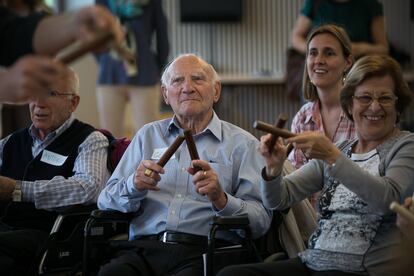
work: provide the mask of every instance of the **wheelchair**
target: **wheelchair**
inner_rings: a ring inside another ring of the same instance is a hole
[[[224,265],[229,265],[229,263],[224,264],[220,261],[225,256],[230,256],[236,252],[243,256],[243,259],[238,259],[238,263],[258,262],[262,261],[262,257],[257,249],[254,241],[252,238],[247,215],[239,216],[215,216],[210,223],[211,227],[207,239],[207,247],[206,252],[203,257],[204,261],[204,275],[208,276],[216,274]],[[101,236],[107,236],[102,226],[106,224],[118,224],[129,225],[130,220],[137,214],[123,213],[116,211],[112,211],[94,210],[85,225],[84,234],[83,263],[83,275],[94,275],[99,269],[99,265],[108,260],[109,256],[105,256],[108,252],[107,248],[116,245],[120,238],[107,240]],[[221,231],[237,231],[242,233],[244,237],[240,243],[222,247],[217,243],[216,235]],[[128,240],[127,234],[121,240]]]
[[[137,213],[123,213],[116,211],[110,211],[96,210],[96,205],[91,206],[77,206],[61,213],[56,220],[41,256],[37,272],[41,275],[93,275],[97,273],[101,264],[109,260],[111,255],[111,246],[122,240],[128,240],[129,223]],[[213,275],[221,268],[230,263],[223,264],[219,262],[222,256],[228,256],[236,252],[243,253],[244,259],[238,259],[238,263],[259,262],[263,260],[267,262],[281,260],[294,257],[299,250],[292,252],[287,248],[286,243],[295,244],[292,240],[294,231],[286,224],[286,218],[287,212],[274,212],[271,226],[265,235],[257,239],[253,240],[251,236],[248,217],[244,216],[222,217],[217,216],[212,219],[210,231],[207,238],[208,243],[205,255],[205,275]],[[216,234],[220,231],[241,231],[245,238],[241,239],[241,243],[232,246],[220,247],[216,242]],[[286,238],[286,231],[291,234]],[[298,226],[302,231],[303,225]]]
[[[32,270],[33,274],[44,275],[78,275],[82,273],[84,234],[84,230],[86,222],[89,218],[92,211],[96,209],[96,205],[85,206],[78,205],[72,206],[60,212],[56,219],[46,242],[38,253],[37,257],[34,261],[36,268]],[[117,225],[103,225],[102,231],[106,234],[101,236],[107,238],[115,236],[118,233],[124,233],[127,226]]]
[[[111,254],[110,245],[116,243],[119,239],[128,240],[129,221],[140,213],[123,213],[116,211],[110,211],[96,210],[96,205],[84,208],[86,206],[72,208],[58,217],[53,228],[39,267],[39,274],[77,275],[81,273],[85,275],[94,275],[99,270],[99,266],[108,260]],[[208,237],[208,244],[205,256],[205,275],[214,275],[222,266],[230,264],[222,264],[218,262],[220,256],[231,254],[235,252],[244,252],[246,256],[237,263],[259,262],[263,260],[268,261],[275,261],[294,257],[306,246],[301,244],[316,227],[316,216],[313,209],[307,203],[299,209],[295,216],[299,214],[310,219],[310,223],[303,220],[297,221],[287,217],[296,208],[282,212],[274,212],[271,226],[265,235],[255,241],[251,238],[248,216],[222,217],[214,217],[211,223],[211,227]],[[241,231],[245,237],[240,244],[228,247],[218,248],[216,241],[216,235],[218,231]],[[290,173],[293,169],[287,164],[284,168],[284,174]],[[288,245],[294,245],[290,250]]]

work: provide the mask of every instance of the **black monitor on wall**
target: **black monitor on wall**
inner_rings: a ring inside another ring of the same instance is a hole
[[[242,19],[242,12],[243,0],[180,0],[181,22],[208,22],[212,23],[217,22],[240,22]]]
[[[410,17],[413,22],[414,20],[414,0],[411,0],[410,3]]]

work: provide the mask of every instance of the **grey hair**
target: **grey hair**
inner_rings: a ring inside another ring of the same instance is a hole
[[[171,77],[171,69],[172,69],[175,62],[180,59],[184,57],[193,57],[200,61],[200,63],[204,64],[207,69],[211,72],[212,76],[212,80],[213,84],[220,81],[220,78],[218,74],[212,65],[196,54],[194,53],[184,53],[186,54],[181,54],[174,58],[171,62],[167,64],[162,74],[161,78],[161,82],[163,86],[167,86],[169,82]]]
[[[80,87],[80,83],[79,78],[77,74],[73,69],[69,67],[68,70],[67,79],[69,91],[66,91],[77,95],[79,95]]]

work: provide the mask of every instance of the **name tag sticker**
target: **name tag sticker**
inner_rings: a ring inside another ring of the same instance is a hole
[[[42,156],[40,161],[42,161],[42,162],[56,166],[60,166],[64,164],[64,163],[68,157],[69,156],[64,156],[47,150],[43,150]]]
[[[151,157],[152,160],[159,160],[161,157],[165,152],[168,148],[169,147],[164,147],[166,148],[160,148],[154,149],[153,153]],[[175,155],[174,155],[170,158],[173,159],[175,158]]]

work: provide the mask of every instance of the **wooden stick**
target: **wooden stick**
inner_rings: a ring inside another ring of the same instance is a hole
[[[283,128],[285,125],[288,119],[288,116],[285,114],[280,114],[276,123],[275,122],[275,127],[279,128]],[[279,137],[279,136],[272,134],[271,136],[271,140],[270,140],[268,145],[269,149],[269,153],[271,153],[274,146],[276,142]]]
[[[271,133],[271,134],[279,136],[283,138],[288,138],[296,136],[296,134],[284,129],[278,128],[270,124],[265,123],[261,121],[255,121],[253,125],[254,128],[265,132]]]
[[[414,220],[414,208],[410,208],[410,210],[406,208],[395,201],[390,204],[390,209],[395,212],[397,213],[406,219],[410,220]]]
[[[62,52],[58,54],[57,59],[63,63],[68,64],[74,61],[90,51],[93,51],[102,46],[115,39],[115,37],[113,33],[109,31],[102,31],[95,34],[94,37],[87,41],[83,41],[70,47]],[[113,43],[112,47],[121,58],[130,64],[135,64],[135,57],[134,53],[130,51],[127,47],[118,43]]]
[[[176,138],[173,142],[163,154],[159,160],[158,160],[157,164],[161,166],[162,168],[167,163],[172,156],[177,150],[183,142],[185,140],[184,136],[180,135],[176,137]],[[151,176],[153,172],[152,170],[147,168],[144,172],[145,175],[149,177],[151,177]]]
[[[58,60],[65,64],[69,64],[85,54],[98,48],[105,44],[114,39],[114,33],[107,31],[102,31],[104,32],[99,32],[91,39],[78,44],[56,56]]]
[[[191,130],[188,129],[184,131],[184,134],[187,145],[191,159],[191,160],[195,160],[199,159],[198,151],[197,150],[193,137],[191,133]],[[195,166],[194,168],[196,172],[202,169],[200,168],[202,167]]]

